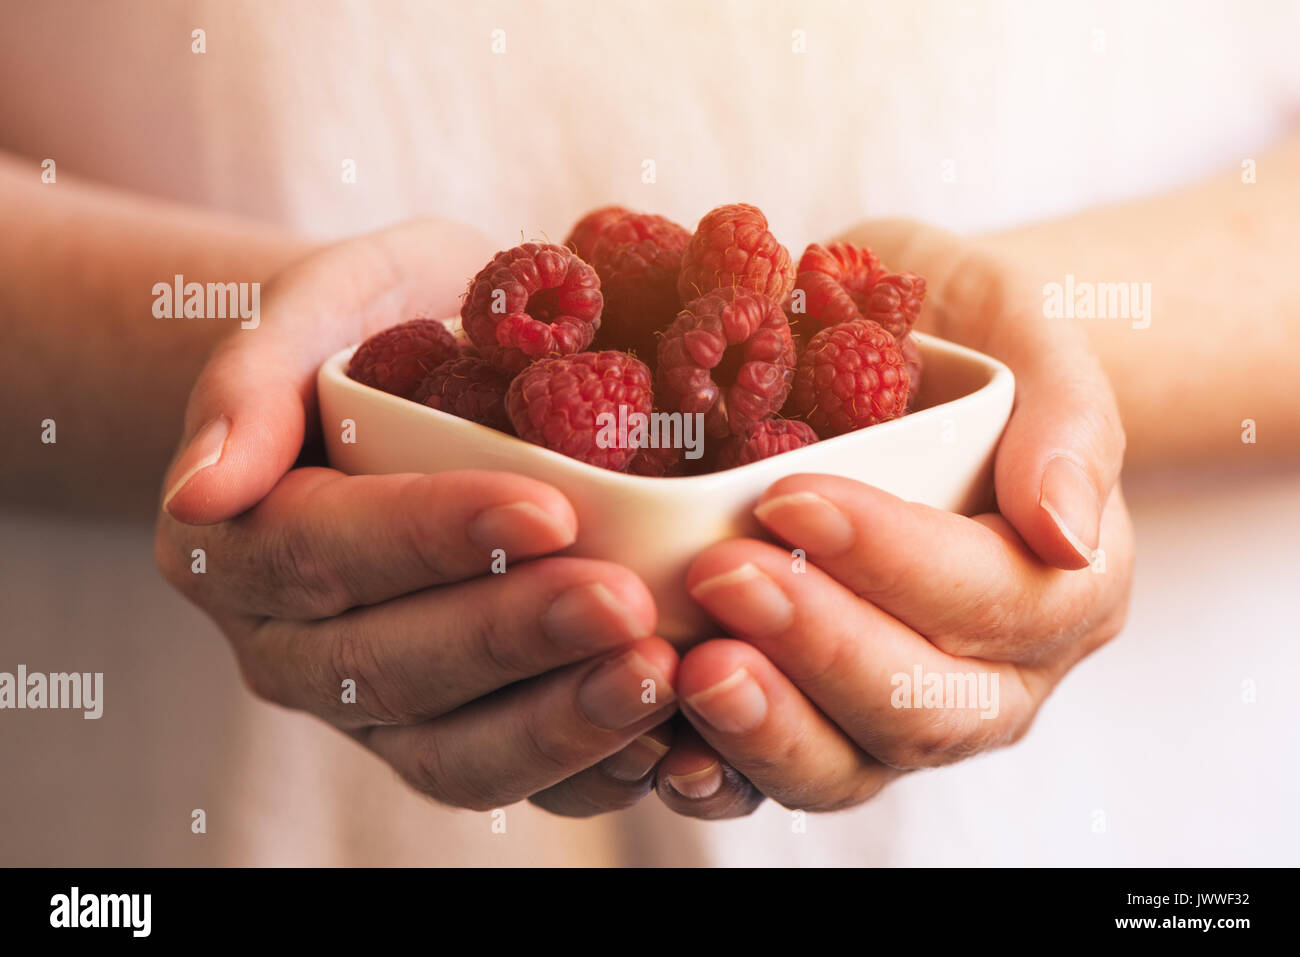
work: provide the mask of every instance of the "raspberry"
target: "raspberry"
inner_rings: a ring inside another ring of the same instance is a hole
[[[793,295],[797,298],[800,292],[804,293],[803,313],[823,327],[862,318],[856,299],[864,298],[870,287],[870,275],[880,269],[879,261],[869,249],[845,243],[832,243],[828,248],[816,243],[809,245],[800,259]]]
[[[412,396],[413,400],[435,409],[505,432],[513,431],[505,411],[504,398],[511,381],[510,376],[482,358],[462,357],[444,363],[429,373]]]
[[[617,471],[625,468],[639,448],[629,440],[628,429],[635,413],[648,416],[654,406],[649,367],[625,353],[606,351],[582,353],[539,361],[522,372],[512,382],[506,396],[506,411],[519,437],[587,463]],[[603,418],[602,413],[613,414],[612,426]],[[620,416],[620,407],[626,410],[626,417]]]
[[[679,313],[659,343],[657,377],[662,408],[687,414],[704,413],[705,434],[715,437],[746,433],[754,424],[778,410],[789,394],[796,354],[787,319],[776,302],[762,294],[741,289],[718,289],[695,300]]]
[[[918,319],[926,292],[926,279],[911,273],[890,274],[882,275],[872,286],[865,305],[861,310],[864,318],[876,322],[897,338],[907,335]]]
[[[683,251],[690,240],[690,232],[664,217],[648,214],[627,214],[604,229],[595,243],[589,261],[599,276],[605,301],[600,328],[593,348],[627,350],[646,358],[653,357],[656,349],[656,335],[666,327],[678,310],[677,282]]]
[[[684,253],[677,287],[681,302],[686,303],[717,288],[740,287],[762,293],[781,303],[793,287],[795,270],[789,254],[768,229],[768,222],[760,210],[748,204],[730,204],[711,210],[700,222]]]
[[[892,336],[871,320],[857,319],[826,328],[813,337],[798,364],[791,393],[792,405],[824,439],[897,417],[904,412],[908,394],[907,370],[901,349]]]
[[[908,395],[906,408],[910,411],[914,407],[921,380],[922,362],[918,344],[913,336],[909,334],[898,341],[904,358],[908,374]]]
[[[592,250],[598,237],[608,225],[631,213],[622,206],[610,205],[593,210],[582,217],[574,226],[564,244],[575,251],[577,256],[590,263]]]
[[[803,422],[794,420],[773,418],[757,423],[745,437],[734,436],[726,440],[717,460],[718,471],[744,465],[788,451],[804,447],[819,440],[812,427]]]
[[[600,324],[602,301],[599,280],[594,270],[566,247],[548,244],[529,243],[498,253],[470,282],[461,313],[463,328],[484,357],[508,373],[517,373],[538,358],[578,353],[587,347]]]
[[[656,448],[644,447],[638,449],[624,470],[628,474],[650,477],[667,477],[679,475],[684,469],[685,461],[685,450],[681,448],[667,447]]]
[[[809,244],[799,262],[794,294],[804,293],[803,312],[820,325],[829,326],[861,318],[872,319],[898,338],[906,335],[917,319],[926,291],[925,279],[910,273],[894,274],[885,269],[871,249],[837,241],[825,247],[818,244]]]
[[[386,329],[367,338],[354,352],[347,369],[347,375],[358,382],[404,398],[410,398],[427,374],[443,363],[459,355],[459,348],[453,335],[441,321],[430,319],[415,319]]]

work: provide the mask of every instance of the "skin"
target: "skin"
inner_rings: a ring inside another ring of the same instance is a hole
[[[1223,374],[1213,407],[1238,402],[1271,431],[1256,462],[1300,446],[1297,413],[1279,385],[1279,365],[1300,346],[1299,292],[1283,210],[1296,209],[1295,142],[1260,160],[1259,191],[1246,201],[1224,183],[974,242],[906,222],[868,223],[848,237],[872,245],[890,265],[927,275],[931,290],[923,327],[1001,357],[1017,372],[1018,403],[996,459],[999,512],[969,519],[921,508],[845,479],[791,475],[766,492],[756,514],[776,542],[727,541],[699,556],[687,583],[726,636],[678,654],[653,634],[655,611],[646,587],[623,567],[556,556],[579,532],[564,496],[541,483],[500,472],[352,477],[312,465],[315,366],[331,352],[412,314],[451,315],[464,282],[493,251],[480,236],[450,223],[419,222],[322,248],[266,227],[71,180],[44,187],[31,160],[0,161],[0,203],[7,220],[31,225],[0,237],[0,324],[13,349],[0,351],[0,422],[10,436],[31,433],[45,414],[59,419],[58,465],[37,441],[16,442],[1,485],[6,501],[120,510],[139,507],[142,489],[156,489],[156,557],[165,577],[218,622],[256,694],[318,715],[382,756],[416,788],[446,803],[483,810],[526,798],[556,813],[583,816],[628,806],[655,789],[668,807],[701,819],[748,814],[767,796],[793,807],[830,810],[863,802],[905,770],[942,764],[1018,739],[1059,677],[1121,628],[1131,579],[1132,535],[1118,480],[1128,431],[1131,462],[1205,462],[1228,442],[1200,416],[1169,416],[1169,406],[1195,392],[1201,368],[1180,358],[1243,308],[1254,317],[1247,348],[1212,352]],[[1104,279],[1151,278],[1162,313],[1147,336],[1041,317],[1041,285],[1069,272]],[[154,320],[145,290],[172,274],[263,282],[261,328],[245,333],[199,322]],[[932,671],[997,672],[1001,694],[999,717],[888,708],[888,676],[918,663]],[[1226,216],[1244,236],[1260,282],[1239,283],[1236,269],[1212,269],[1227,253],[1185,224]],[[507,549],[510,574],[486,575],[491,548]],[[192,549],[205,548],[209,574],[190,573]],[[807,573],[792,574],[788,547],[808,554]],[[656,702],[641,706],[641,679],[656,680]],[[1087,570],[1095,548],[1106,551],[1106,573]],[[616,660],[632,665],[595,693]],[[344,680],[356,681],[356,704],[342,702]],[[1053,469],[1051,505],[1043,508],[1044,477]]]
[[[661,763],[657,789],[666,804],[691,817],[722,818],[748,813],[765,795],[791,808],[830,810],[862,803],[900,773],[949,763],[1021,738],[1041,703],[1068,669],[1118,633],[1125,619],[1133,566],[1133,535],[1117,476],[1126,457],[1143,467],[1201,467],[1226,460],[1268,466],[1294,464],[1300,447],[1300,409],[1293,397],[1296,349],[1300,344],[1300,284],[1294,270],[1294,210],[1300,200],[1300,137],[1294,137],[1258,161],[1268,183],[1244,184],[1238,171],[1174,193],[970,242],[907,220],[865,223],[842,238],[873,247],[889,265],[927,276],[931,292],[919,327],[1002,358],[1018,377],[1016,406],[995,458],[998,513],[964,518],[934,511],[837,477],[789,476],[767,490],[753,514],[777,542],[807,552],[807,574],[793,574],[789,551],[755,540],[726,541],[702,554],[689,573],[688,587],[729,636],[690,649],[678,668],[678,694],[696,736],[683,736]],[[1127,321],[1047,319],[1042,287],[1069,274],[1094,281],[1147,281],[1155,288],[1152,322],[1146,329]],[[890,676],[919,664],[928,672],[998,673],[1001,711],[990,721],[968,711],[889,708]],[[1058,455],[1079,467],[1085,481],[1068,508],[1044,509],[1045,473]],[[1259,447],[1242,445],[1242,419],[1254,418],[1270,435]],[[1107,555],[1104,575],[1087,570],[1087,555],[1099,547]],[[1204,223],[1226,223],[1232,243]],[[1105,507],[1087,508],[1088,485]]]
[[[264,336],[234,335],[219,348],[190,395],[182,446],[165,479],[156,540],[157,563],[169,581],[211,615],[229,639],[251,690],[265,699],[315,714],[375,751],[416,789],[448,805],[485,811],[524,800],[612,758],[613,775],[598,769],[543,799],[557,813],[581,814],[628,805],[649,792],[652,762],[666,750],[666,738],[637,741],[676,711],[673,684],[678,654],[652,631],[657,617],[650,592],[634,574],[613,563],[553,556],[574,542],[579,531],[572,507],[558,490],[507,472],[453,472],[436,475],[348,476],[325,467],[294,467],[315,417],[313,372],[324,357],[403,316],[452,314],[462,279],[490,256],[475,236],[457,227],[428,222],[407,225],[317,251],[273,278],[264,292]],[[209,574],[193,575],[190,569],[193,548],[205,548]],[[508,574],[490,574],[494,549],[505,550]],[[655,681],[655,701],[642,700],[642,681]],[[356,702],[344,701],[344,682],[355,681]]]
[[[863,225],[848,238],[879,250],[884,259],[932,278],[924,323],[1005,360],[1017,376],[1017,402],[994,461],[998,512],[968,518],[910,503],[860,483],[832,476],[793,475],[766,490],[753,514],[779,545],[745,538],[706,549],[688,574],[688,589],[730,637],[700,644],[684,655],[677,677],[683,712],[702,740],[684,742],[665,758],[660,795],[676,811],[701,818],[725,817],[748,810],[757,792],[790,807],[819,811],[856,806],[907,770],[939,766],[1021,738],[1041,703],[1069,668],[1119,632],[1125,618],[1133,565],[1133,536],[1118,480],[1126,442],[1112,392],[1080,329],[1053,327],[1006,295],[1014,283],[1006,266],[964,241],[917,224],[895,222]],[[917,665],[926,673],[998,676],[997,717],[982,717],[978,709],[894,707],[892,675],[911,675]],[[671,787],[672,775],[696,774],[702,783],[692,795]],[[1098,548],[1107,555],[1104,575],[1088,570]],[[909,249],[927,251],[930,263],[899,255]],[[806,553],[808,568],[795,566],[789,548]],[[708,775],[710,765],[739,772]]]

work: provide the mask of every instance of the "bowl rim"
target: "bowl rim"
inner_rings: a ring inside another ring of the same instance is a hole
[[[323,362],[318,373],[318,378],[344,390],[365,395],[372,400],[425,415],[465,434],[485,434],[493,440],[519,444],[520,453],[538,456],[538,460],[566,470],[576,477],[622,484],[632,488],[663,487],[663,483],[672,483],[673,488],[692,487],[701,490],[728,483],[746,471],[770,468],[771,458],[716,472],[686,476],[642,476],[616,472],[586,463],[514,436],[363,384],[347,376],[344,366],[360,343],[339,350]],[[867,434],[883,437],[893,431],[916,427],[916,423],[939,418],[957,408],[980,401],[984,393],[1009,387],[1014,395],[1014,375],[1004,363],[979,351],[922,332],[912,332],[919,343],[928,349],[946,353],[984,367],[989,373],[987,381],[966,394],[892,420],[823,440],[813,445],[783,453],[780,457],[787,466],[796,466],[790,456],[799,456],[814,449],[824,455],[829,444],[852,442]]]

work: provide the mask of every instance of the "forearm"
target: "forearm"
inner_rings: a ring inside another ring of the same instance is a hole
[[[987,238],[1026,278],[1025,296],[1044,302],[1044,286],[1074,277],[1074,285],[1112,283],[1150,283],[1151,315],[1044,320],[1078,322],[1087,332],[1115,388],[1129,441],[1129,465],[1238,461],[1244,452],[1257,460],[1286,458],[1300,453],[1300,402],[1295,399],[1300,373],[1300,231],[1300,136],[1295,136],[1257,159],[1257,183],[1244,183],[1237,169],[1209,182],[1152,199],[1090,211],[1065,220],[1034,225]],[[1256,422],[1257,444],[1243,446],[1243,421]]]
[[[6,451],[5,469],[0,470],[0,501],[39,502],[88,507],[148,505],[175,443],[188,391],[216,340],[239,330],[240,318],[159,318],[154,314],[155,283],[171,284],[177,274],[188,282],[259,283],[310,248],[309,243],[272,227],[73,180],[60,173],[57,183],[41,183],[40,166],[33,160],[0,155],[0,219],[9,227],[0,233],[0,376],[6,398],[0,406],[0,430]],[[42,441],[43,420],[54,420],[56,442]]]

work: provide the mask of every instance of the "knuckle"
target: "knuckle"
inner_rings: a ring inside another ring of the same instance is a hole
[[[939,317],[945,324],[949,317],[958,317],[967,324],[975,324],[976,328],[987,336],[994,322],[1005,313],[1008,297],[1006,266],[985,250],[967,247],[951,260],[951,265],[938,271],[932,286],[934,292],[933,301],[939,312]]]
[[[535,670],[530,659],[534,646],[527,640],[521,640],[522,636],[505,633],[499,626],[497,614],[502,613],[502,606],[494,603],[480,602],[474,604],[467,614],[462,626],[464,638],[472,652],[477,655],[484,669],[493,675],[508,678],[515,678],[533,674]]]
[[[417,791],[442,804],[480,812],[493,810],[507,803],[500,800],[475,778],[464,773],[457,773],[450,765],[450,760],[439,739],[430,736],[417,745],[413,767],[406,776],[408,783]]]
[[[442,750],[436,742],[428,741],[417,746],[413,764],[403,775],[408,784],[418,792],[442,804],[457,806],[457,802],[453,801],[446,786],[447,777]]]
[[[861,577],[856,584],[855,591],[868,600],[889,607],[908,595],[909,590],[915,590],[915,568],[904,561],[874,561],[869,563],[863,562],[857,571]]]
[[[270,588],[277,594],[293,596],[299,604],[310,610],[314,617],[334,617],[351,607],[348,588],[335,567],[309,538],[304,528],[297,524],[292,524],[267,537],[264,544],[263,565],[268,571]]]
[[[355,682],[356,702],[369,723],[380,725],[408,724],[420,717],[410,697],[400,692],[400,684],[387,674],[369,638],[344,617],[336,620],[337,632],[330,644],[323,673],[324,681],[319,693],[332,709],[337,702],[344,680]]]
[[[926,721],[905,736],[897,737],[885,743],[877,752],[877,756],[884,764],[899,770],[912,770],[937,767],[963,760],[983,749],[983,742],[967,728],[961,726],[950,717],[938,717]]]
[[[856,635],[845,632],[834,635],[832,639],[823,643],[820,652],[809,653],[799,648],[806,658],[807,670],[791,668],[788,675],[795,684],[801,686],[807,682],[825,681],[827,676],[855,674],[861,670],[863,649],[867,645],[861,640],[872,636],[864,634],[861,639]]]
[[[797,730],[776,742],[765,742],[761,750],[756,748],[745,755],[744,765],[747,776],[763,781],[786,781],[790,778],[789,769],[801,766],[809,752],[805,734]],[[812,799],[811,795],[820,792],[822,785],[818,781],[798,780],[781,789],[781,796],[773,795],[774,799],[783,804],[788,800],[802,807],[804,802]]]
[[[1009,602],[1001,595],[985,592],[972,595],[952,609],[947,627],[928,636],[931,642],[942,651],[954,657],[987,657],[992,649],[997,649],[1000,656],[1012,654],[1025,643],[1023,620],[1025,616],[1023,605]]]
[[[519,720],[519,731],[527,762],[546,771],[567,776],[591,763],[590,749],[581,737],[570,733],[570,729],[561,724],[549,722],[536,722],[526,715]]]

